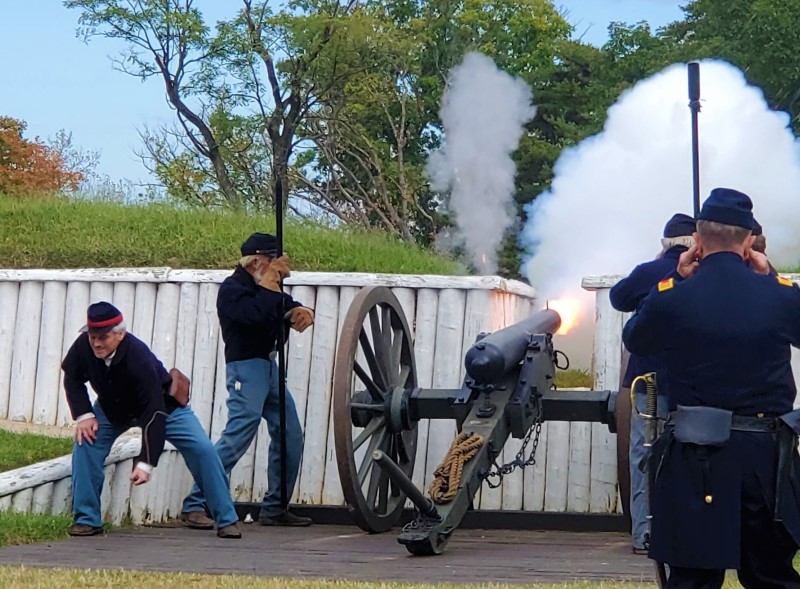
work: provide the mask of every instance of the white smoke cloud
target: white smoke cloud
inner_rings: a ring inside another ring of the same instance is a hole
[[[693,215],[690,109],[688,105],[686,64],[676,64],[635,85],[611,107],[603,132],[563,152],[556,164],[552,188],[528,206],[529,219],[521,238],[529,256],[522,271],[544,298],[580,298],[584,303],[584,317],[590,317],[593,298],[580,290],[581,279],[587,275],[626,274],[637,264],[654,258],[660,248],[659,240],[665,223],[676,211]],[[789,116],[769,109],[759,88],[748,86],[741,71],[727,63],[713,60],[700,62],[702,112],[699,117],[701,203],[714,187],[730,187],[747,193],[754,201],[754,214],[764,228],[770,260],[777,266],[796,266],[800,260],[800,148],[788,127]]]
[[[516,167],[510,156],[516,149],[526,123],[535,116],[531,90],[525,82],[498,69],[490,58],[480,53],[473,52],[466,54],[462,63],[451,71],[440,113],[446,136],[446,145],[429,156],[427,171],[433,191],[450,194],[449,207],[455,218],[453,241],[464,246],[476,268],[483,273],[496,272],[498,250],[505,231],[512,223],[515,215],[513,201]]]

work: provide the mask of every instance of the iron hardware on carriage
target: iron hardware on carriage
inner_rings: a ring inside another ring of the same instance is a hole
[[[337,351],[334,375],[334,432],[338,468],[345,501],[356,523],[364,530],[373,533],[389,531],[401,516],[407,499],[415,505],[416,517],[404,527],[397,540],[413,555],[440,555],[471,504],[482,483],[497,487],[505,474],[533,464],[543,421],[577,421],[607,424],[613,434],[616,430],[616,391],[555,390],[554,384],[557,356],[552,335],[558,331],[562,318],[553,310],[543,310],[520,322],[490,334],[481,334],[465,356],[465,377],[459,389],[425,389],[418,387],[414,350],[408,323],[397,298],[387,287],[370,287],[360,290],[347,313]],[[417,441],[417,423],[422,419],[454,419],[459,434],[437,471],[427,494],[412,483]],[[524,440],[514,460],[501,466],[496,462],[509,436]]]

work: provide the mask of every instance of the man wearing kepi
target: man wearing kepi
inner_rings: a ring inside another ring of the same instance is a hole
[[[215,447],[228,475],[252,443],[262,418],[266,420],[270,437],[268,464],[268,489],[262,501],[259,518],[260,525],[310,526],[311,519],[296,516],[281,507],[280,422],[278,380],[278,366],[274,359],[278,330],[287,324],[301,333],[313,323],[314,313],[283,292],[282,283],[290,274],[289,262],[285,256],[277,257],[277,239],[270,234],[254,233],[241,246],[241,258],[232,275],[225,279],[218,290],[217,308],[225,350],[228,398],[228,421]],[[291,496],[299,470],[303,446],[303,434],[292,396],[287,389],[285,399],[286,419],[287,497]],[[202,529],[211,523],[203,511],[203,493],[196,485],[185,499],[183,508],[185,524]],[[285,317],[279,316],[282,301]]]
[[[661,241],[662,249],[656,259],[640,264],[634,268],[630,275],[620,280],[610,291],[610,302],[617,311],[634,312],[656,284],[675,270],[680,255],[694,244],[695,220],[687,215],[677,213],[665,224]],[[650,533],[649,528],[645,475],[639,467],[646,456],[644,419],[638,415],[646,413],[646,396],[644,386],[637,386],[634,392],[635,408],[631,415],[630,460],[630,511],[632,523],[632,541],[634,554],[647,554]],[[623,387],[630,387],[636,378],[651,373],[656,373],[657,397],[657,415],[662,418],[666,416],[666,390],[658,380],[659,365],[656,358],[640,356],[631,354],[623,381]]]
[[[623,342],[633,354],[658,355],[665,367],[670,418],[654,449],[648,466],[654,491],[650,558],[670,565],[668,588],[721,588],[725,569],[737,569],[740,582],[747,588],[799,588],[800,578],[791,563],[800,543],[800,459],[795,448],[800,416],[792,410],[796,389],[790,364],[791,346],[800,347],[800,290],[787,279],[769,274],[767,257],[752,249],[753,207],[749,196],[729,188],[715,188],[703,205],[697,223],[696,245],[681,255],[675,274],[660,282],[623,329]]]
[[[223,538],[241,538],[236,523],[238,519],[229,491],[228,481],[217,454],[191,408],[169,395],[172,378],[159,360],[143,342],[126,331],[122,313],[107,301],[89,305],[86,325],[62,361],[65,391],[72,416],[76,421],[75,442],[72,457],[72,480],[74,523],[69,532],[72,536],[91,536],[102,532],[101,495],[104,478],[104,462],[115,440],[132,426],[142,427],[142,446],[130,478],[133,485],[148,483],[167,439],[177,448],[195,480],[205,491],[218,535]],[[92,405],[86,386],[88,380],[97,394],[97,401]]]

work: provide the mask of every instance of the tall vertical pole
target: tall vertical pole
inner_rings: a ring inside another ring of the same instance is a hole
[[[286,324],[284,319],[285,311],[284,301],[282,297],[279,307],[277,344],[278,360],[278,381],[280,428],[280,503],[282,511],[288,510],[287,486],[287,459],[286,436],[286,378],[285,355]],[[276,233],[277,243],[277,257],[283,256],[283,189],[279,171],[278,171],[275,186]]]
[[[700,188],[699,165],[698,115],[701,108],[700,103],[700,75],[698,62],[690,62],[688,65],[688,76],[689,106],[691,110],[692,140],[693,178],[694,216],[697,220],[700,210]]]

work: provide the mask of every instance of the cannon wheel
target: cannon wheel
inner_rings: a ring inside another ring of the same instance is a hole
[[[619,383],[615,412],[617,447],[618,483],[623,512],[628,530],[631,531],[630,498],[631,483],[630,476],[630,434],[631,410],[630,387],[622,387],[629,360],[630,353],[623,347]]]
[[[418,385],[412,338],[407,321],[399,301],[388,287],[375,286],[361,289],[354,298],[345,318],[337,349],[333,381],[334,436],[338,470],[345,500],[357,525],[367,532],[376,533],[388,531],[399,518],[404,507],[406,496],[371,459],[373,451],[380,450],[393,459],[408,477],[412,476],[416,453],[417,427],[396,433],[388,430],[386,413],[397,396],[391,393],[396,389],[413,389]],[[365,427],[356,427],[354,410],[368,416]]]

